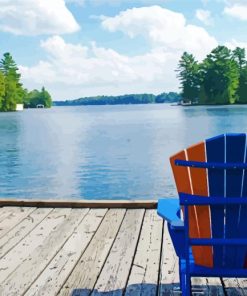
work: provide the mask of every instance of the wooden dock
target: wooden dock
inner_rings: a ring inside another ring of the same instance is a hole
[[[63,296],[67,295],[78,296],[94,295],[101,296],[120,295],[133,296],[182,295],[179,289],[178,266],[177,259],[165,223],[156,214],[156,202],[113,202],[83,201],[77,202],[0,200],[0,296],[38,295],[51,296],[56,295]],[[196,278],[192,280],[194,295],[247,295],[247,281],[242,279]]]

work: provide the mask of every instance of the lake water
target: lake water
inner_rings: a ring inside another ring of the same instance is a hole
[[[175,188],[169,162],[169,156],[180,150],[205,138],[228,132],[247,132],[247,106],[213,107],[190,107],[172,106],[165,104],[150,105],[91,106],[65,107],[54,107],[49,110],[36,109],[13,113],[0,113],[0,197],[22,198],[67,199],[73,198],[100,199],[156,199],[163,197],[176,195]]]

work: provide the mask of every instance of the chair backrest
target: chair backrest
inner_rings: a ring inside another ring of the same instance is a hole
[[[190,147],[172,156],[170,160],[178,193],[184,193],[209,197],[247,197],[247,173],[245,167],[236,169],[232,167],[224,168],[224,164],[244,164],[247,162],[246,149],[246,134],[226,134],[211,138]],[[247,206],[243,205],[212,205],[210,206],[189,206],[189,237],[194,238],[247,238]],[[208,267],[242,268],[244,267],[247,248],[243,246],[193,246],[192,250],[194,258],[196,264]],[[213,165],[208,167],[180,166],[176,165],[176,160],[180,160],[200,162]],[[213,167],[214,163],[219,165],[218,169]]]

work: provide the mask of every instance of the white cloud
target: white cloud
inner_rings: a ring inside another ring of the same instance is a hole
[[[51,91],[55,99],[63,99],[88,95],[105,94],[115,94],[149,92],[159,93],[165,90],[176,90],[178,87],[175,70],[178,58],[177,54],[169,53],[162,48],[156,48],[145,54],[132,57],[120,54],[112,49],[101,47],[93,43],[88,48],[80,44],[75,45],[65,42],[64,39],[58,36],[54,36],[40,43],[42,47],[46,52],[48,56],[47,61],[41,61],[33,67],[19,66],[25,86],[32,88],[44,85]]]
[[[31,88],[44,85],[50,90],[55,99],[64,99],[77,98],[81,96],[98,95],[115,95],[127,93],[160,93],[164,91],[178,91],[178,81],[175,70],[182,53],[186,50],[192,53],[198,58],[204,58],[213,47],[217,46],[216,40],[208,34],[206,30],[200,27],[187,24],[186,20],[182,14],[173,12],[157,6],[127,10],[112,18],[106,17],[101,20],[104,28],[112,32],[120,30],[132,38],[139,35],[143,35],[151,45],[145,54],[131,56],[121,54],[110,48],[106,48],[98,45],[94,42],[89,46],[68,43],[60,36],[54,36],[42,41],[41,46],[48,57],[32,67],[20,66],[20,70],[22,74],[24,85]]]
[[[189,51],[196,55],[199,58],[203,58],[211,49],[217,45],[216,39],[208,34],[204,28],[187,24],[185,17],[180,13],[174,12],[170,10],[162,8],[159,6],[150,6],[152,7],[133,8],[122,12],[114,17],[102,17],[102,26],[111,32],[121,31],[128,35],[131,39],[138,35],[142,35],[152,42],[153,46],[164,46],[169,51]]]
[[[75,45],[67,43],[59,36],[53,36],[44,41],[41,41],[41,47],[47,51],[51,56],[55,57],[60,60],[66,61],[69,63],[73,62],[75,58],[77,58],[81,59],[86,57],[87,55],[88,48],[80,45]]]
[[[18,35],[28,35],[51,34],[56,34],[71,33],[79,30],[79,26],[71,13],[67,8],[65,4],[64,0],[5,0],[1,1],[0,16],[0,30],[5,32],[9,32]]]
[[[212,25],[213,22],[211,16],[211,12],[209,10],[197,9],[196,12],[196,18],[206,25]]]
[[[226,46],[232,50],[236,48],[236,47],[245,48],[247,53],[247,42],[244,42],[238,41],[234,39],[232,39],[232,40],[225,43],[225,47]]]
[[[226,6],[224,9],[224,13],[228,15],[236,18],[242,21],[246,21],[247,19],[247,1],[242,1],[242,4],[241,2],[233,4],[234,5]]]

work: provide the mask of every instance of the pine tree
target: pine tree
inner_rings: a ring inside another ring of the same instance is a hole
[[[239,85],[237,90],[237,94],[238,98],[237,97],[237,102],[242,103],[247,103],[247,64],[245,59],[246,55],[245,50],[246,49],[237,47],[233,52],[233,59],[237,62],[239,70]]]
[[[189,54],[186,52],[184,52],[179,62],[178,68],[177,72],[179,72],[178,77],[181,82],[182,96],[183,100],[190,100],[193,102],[197,100],[199,95],[200,85],[200,77],[199,66],[193,55]]]
[[[5,79],[4,75],[0,70],[0,110],[1,110],[3,102],[5,95]]]
[[[0,70],[3,74],[5,78],[5,92],[2,103],[1,110],[4,111],[14,111],[17,103],[22,103],[24,94],[24,88],[23,90],[22,85],[20,82],[20,78],[21,76],[18,72],[18,68],[10,53],[5,53],[3,58],[0,62]]]
[[[202,83],[200,97],[200,102],[208,104],[231,104],[236,102],[237,98],[237,91],[239,83],[239,75],[238,64],[232,57],[231,51],[227,47],[223,46],[218,46],[209,54],[203,62],[202,67]]]
[[[233,49],[232,56],[233,58],[237,63],[240,70],[244,68],[243,67],[246,65],[246,61],[245,59],[246,55],[245,50],[246,49],[237,47],[234,51]]]
[[[42,105],[43,103],[44,107],[49,108],[52,106],[52,100],[51,96],[47,90],[46,90],[44,86],[43,86],[41,90],[40,99]]]

